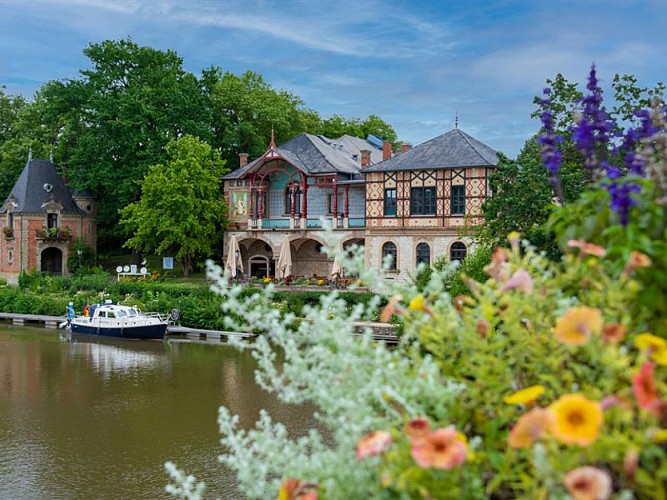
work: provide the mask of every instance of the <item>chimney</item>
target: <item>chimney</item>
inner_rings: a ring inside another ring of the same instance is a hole
[[[392,146],[391,142],[387,141],[383,141],[383,161],[388,159],[391,158],[392,154]]]
[[[412,150],[412,145],[408,143],[403,143],[400,148],[400,152],[403,153],[409,151],[411,148]]]
[[[361,150],[361,168],[362,170],[370,166],[371,162],[371,151],[369,150]]]
[[[239,156],[239,167],[241,168],[247,165],[248,161],[248,154],[246,153],[240,153]]]

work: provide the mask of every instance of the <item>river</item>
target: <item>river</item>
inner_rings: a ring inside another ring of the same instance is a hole
[[[207,484],[207,498],[239,499],[233,475],[216,461],[221,449],[216,419],[219,406],[224,405],[240,416],[240,426],[252,427],[262,407],[297,435],[303,434],[312,423],[312,411],[303,407],[283,404],[254,383],[255,363],[250,353],[224,346],[146,341],[114,340],[80,337],[64,342],[56,330],[0,325],[0,499],[149,499],[170,498],[163,490],[168,481],[163,465],[169,459]]]

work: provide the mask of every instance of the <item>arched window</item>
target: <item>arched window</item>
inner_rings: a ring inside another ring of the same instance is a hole
[[[423,263],[428,266],[430,266],[430,246],[426,243],[422,242],[417,245],[416,250],[416,265],[419,266],[419,264]]]
[[[463,261],[466,257],[467,253],[467,249],[465,244],[461,242],[456,242],[451,245],[450,251],[450,261]]]
[[[382,258],[383,262],[388,255],[392,255],[391,263],[389,267],[390,270],[394,270],[397,269],[397,249],[396,245],[392,242],[386,242],[382,247]]]
[[[284,206],[286,215],[290,215],[292,212],[292,186],[286,186],[284,193]],[[297,186],[294,194],[295,204],[295,209],[294,211],[297,216],[300,212],[301,208],[301,187]]]

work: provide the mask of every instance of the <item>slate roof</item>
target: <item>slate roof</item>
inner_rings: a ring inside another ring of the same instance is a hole
[[[19,205],[12,210],[15,213],[46,213],[42,205],[52,199],[60,203],[63,207],[61,214],[74,214],[79,215],[84,213],[73,200],[70,192],[57,172],[55,165],[50,160],[30,159],[24,168],[7,199],[0,210],[0,212],[5,212],[10,198],[14,198]]]
[[[371,172],[436,169],[462,167],[487,166],[496,166],[498,162],[498,156],[493,149],[472,137],[461,130],[457,128],[414,147],[408,151],[401,153],[364,170],[364,173]]]
[[[347,135],[344,135],[333,142],[343,145],[350,155],[357,155],[359,164],[360,166],[361,158],[361,150],[369,150],[371,153],[371,164],[379,163],[383,157],[383,152],[381,147],[378,147],[367,140],[358,137]]]
[[[223,180],[230,180],[242,178],[245,174],[253,170],[259,162],[270,159],[272,153],[277,154],[296,167],[309,175],[340,173],[354,176],[360,173],[361,149],[367,149],[371,151],[371,160],[378,157],[372,155],[378,151],[381,159],[382,151],[367,141],[349,136],[344,136],[337,140],[333,140],[326,137],[303,133],[273,149],[269,149],[264,155],[243,167],[223,176]],[[357,154],[357,159],[352,158]]]

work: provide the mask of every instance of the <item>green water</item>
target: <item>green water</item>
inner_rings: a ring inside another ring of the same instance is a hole
[[[61,340],[58,331],[0,325],[0,499],[144,499],[169,498],[163,490],[168,481],[163,465],[169,459],[208,484],[207,497],[239,498],[232,475],[216,461],[221,450],[216,420],[219,406],[224,405],[240,416],[240,426],[252,427],[262,407],[299,436],[312,424],[312,412],[302,407],[284,405],[256,386],[253,374],[255,364],[250,353],[223,346],[119,340],[113,341],[79,336],[71,342]]]

